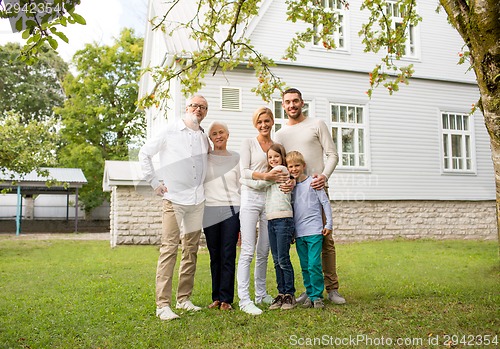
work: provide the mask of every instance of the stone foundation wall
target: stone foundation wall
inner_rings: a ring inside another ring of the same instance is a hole
[[[333,213],[334,233],[337,241],[353,241],[391,239],[399,237],[413,239],[427,238],[436,239],[466,239],[489,240],[497,239],[496,220],[496,209],[494,201],[414,201],[339,201],[331,203]]]
[[[489,240],[497,239],[495,201],[412,201],[337,201],[331,203],[333,214],[335,240],[340,242],[402,238],[417,239],[423,238],[440,239],[466,239]],[[112,188],[110,220],[111,243],[112,247],[123,244],[159,244],[161,233],[161,198],[155,195],[150,187],[143,187],[121,186]]]
[[[161,209],[162,201],[161,197],[155,195],[151,187],[139,186],[137,187],[129,186],[112,187],[111,198],[110,223],[111,247],[123,244],[159,244],[161,235]]]

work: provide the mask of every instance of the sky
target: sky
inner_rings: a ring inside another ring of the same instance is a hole
[[[81,4],[75,7],[75,12],[83,16],[88,24],[84,25],[75,24],[61,29],[69,39],[68,45],[58,38],[59,44],[58,51],[60,55],[66,62],[70,62],[75,52],[80,49],[83,49],[85,44],[95,42],[107,45],[113,43],[113,38],[117,38],[122,28],[131,27],[135,29],[136,34],[143,36],[145,31],[147,12],[147,0],[81,0]],[[20,33],[12,33],[10,23],[8,19],[0,19],[0,45],[4,45],[8,42],[15,42],[24,43]]]

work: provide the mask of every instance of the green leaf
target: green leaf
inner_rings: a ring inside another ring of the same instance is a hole
[[[86,21],[82,16],[75,13],[72,13],[71,16],[76,22],[82,25],[86,25]]]
[[[56,50],[58,47],[58,42],[53,38],[49,36],[48,35],[47,39],[49,43],[52,48],[52,49]]]
[[[30,34],[30,30],[29,29],[25,29],[27,30],[24,30],[22,34],[22,38],[25,40],[29,38]]]
[[[16,30],[21,31],[23,28],[23,19],[21,16],[16,22],[15,26]]]
[[[62,40],[66,43],[70,42],[69,41],[69,40],[65,34],[61,32],[54,31],[53,34],[56,35]]]
[[[26,28],[31,28],[29,29],[36,27],[37,25],[37,23],[33,20],[27,20],[25,26],[26,24]]]

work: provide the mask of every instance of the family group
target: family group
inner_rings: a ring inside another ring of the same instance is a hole
[[[303,112],[304,102],[300,90],[291,87],[282,93],[282,106],[289,119],[271,138],[274,121],[273,111],[266,107],[257,108],[253,116],[253,124],[258,132],[258,136],[243,140],[239,153],[226,149],[230,133],[226,123],[215,121],[209,126],[206,133],[200,125],[208,111],[208,102],[202,95],[195,95],[187,100],[184,118],[167,123],[166,127],[140,149],[139,158],[145,178],[162,198],[162,236],[156,275],[156,315],[163,320],[171,320],[180,317],[172,309],[172,284],[179,245],[181,243],[181,255],[175,308],[196,312],[202,308],[194,305],[190,299],[193,290],[200,237],[203,230],[209,252],[212,281],[212,302],[209,309],[233,310],[235,278],[240,310],[251,315],[261,315],[264,308],[288,310],[300,305],[311,308],[324,308],[323,292],[326,288],[327,299],[336,304],[345,304],[345,300],[339,293],[335,248],[332,231],[332,213],[327,189],[328,181],[338,162],[336,147],[325,123],[320,119],[305,116]],[[295,243],[299,258],[305,291],[296,298],[294,269],[290,259],[290,246]],[[278,295],[273,297],[267,293],[266,275],[269,250],[273,257]],[[250,268],[255,255],[254,281],[255,297],[253,302],[250,293]],[[239,258],[236,265],[236,248],[239,237],[241,244]],[[159,156],[160,168],[153,168],[153,158]]]

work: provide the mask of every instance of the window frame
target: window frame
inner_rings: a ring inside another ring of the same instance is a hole
[[[329,131],[336,146],[339,157],[339,161],[337,167],[338,170],[367,172],[367,171],[371,171],[371,164],[369,134],[369,118],[367,105],[358,103],[351,103],[331,102],[328,104],[329,110],[328,109]],[[343,145],[341,135],[342,129],[354,129],[354,135],[353,144],[355,145],[354,154],[354,165],[346,165],[343,163],[344,157]],[[348,109],[353,107],[356,112],[355,118],[357,119],[357,109],[362,109],[362,122],[349,122]],[[345,107],[347,120],[344,122],[340,120],[340,107]],[[335,122],[332,111],[332,107],[339,107],[339,120]],[[359,145],[359,130],[363,130],[362,138],[363,152],[360,152]],[[360,155],[364,155],[364,164],[360,166]],[[334,128],[337,128],[337,135],[333,136]]]
[[[440,110],[438,114],[439,115],[440,135],[439,143],[440,145],[440,165],[442,174],[469,175],[473,175],[477,174],[476,148],[475,135],[475,131],[474,127],[475,119],[473,114],[461,112]],[[452,136],[460,136],[460,150],[463,155],[459,157],[453,157],[453,145]],[[451,125],[451,116],[453,116],[455,125],[457,121],[456,117],[460,116],[462,121],[461,120],[462,129],[453,129],[449,128]],[[465,168],[454,168],[454,160],[459,160]],[[470,157],[467,156],[466,142],[467,136],[469,140],[469,149]],[[468,118],[468,130],[464,130],[464,117]],[[470,159],[471,168],[467,168],[467,159]],[[447,125],[444,124],[444,120],[445,114],[447,117]],[[448,141],[445,145],[445,136],[447,136]],[[448,167],[444,166],[447,161]]]
[[[405,33],[406,40],[405,43],[405,54],[402,55],[401,58],[407,60],[420,60],[420,38],[418,26],[414,26],[410,24]],[[394,10],[390,9],[392,19],[391,28],[394,31],[397,25],[402,25],[403,17],[394,15]],[[397,0],[387,0],[386,14],[389,8],[390,7],[397,6]],[[408,54],[411,50],[413,45],[414,53],[412,54]],[[415,10],[419,7],[416,5]],[[413,42],[411,41],[413,36]]]
[[[349,10],[344,8],[340,0],[322,0],[322,6],[325,7],[332,1],[334,1],[337,8],[333,8],[329,6],[327,7],[335,12],[337,16],[342,15],[342,20],[337,29],[333,34],[334,40],[337,47],[330,49],[325,48],[321,43],[315,43],[316,39],[316,34],[313,38],[311,42],[311,47],[316,50],[338,52],[349,52],[350,48],[350,39],[349,19]],[[339,46],[340,41],[341,37],[345,41],[342,47]],[[320,25],[319,27],[313,28],[314,31],[317,32],[322,29]],[[344,34],[341,36],[340,31]]]

